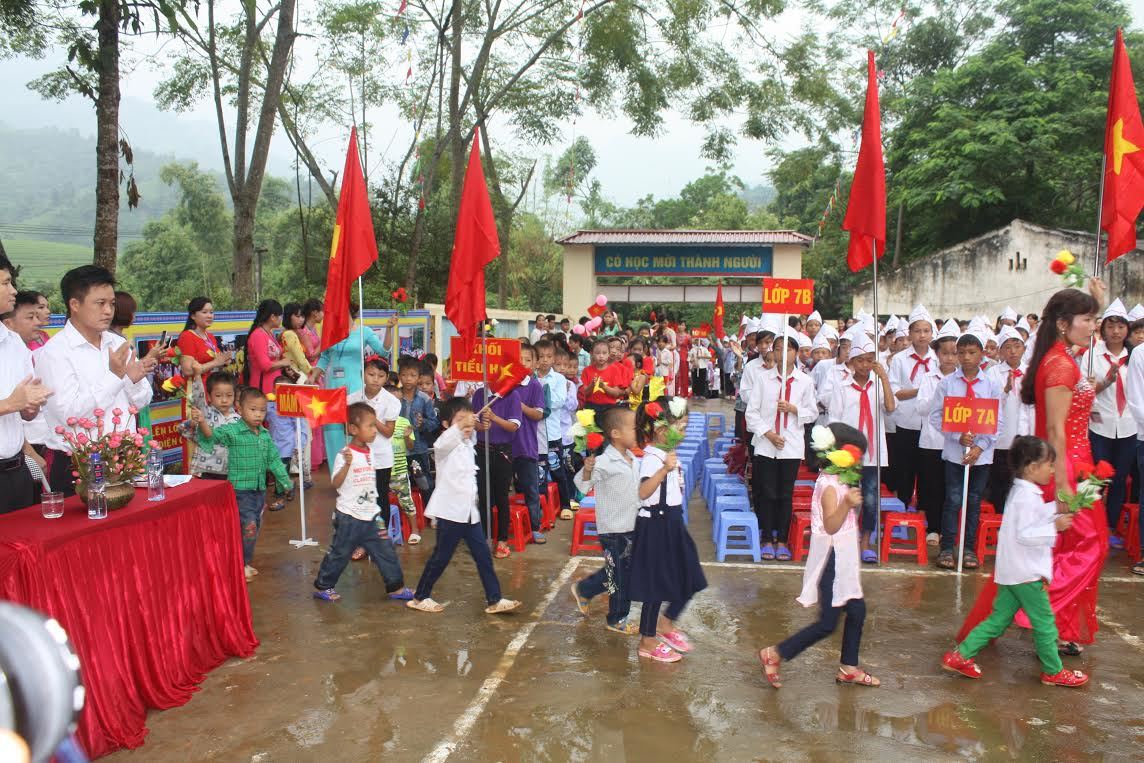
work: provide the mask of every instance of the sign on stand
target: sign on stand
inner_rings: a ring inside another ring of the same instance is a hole
[[[946,433],[963,434],[996,434],[998,427],[999,400],[989,398],[945,397],[942,414],[942,431]],[[964,465],[960,518],[958,564],[957,568],[959,575],[963,569],[969,475],[970,465]],[[966,447],[965,453],[969,452],[970,447]]]
[[[803,315],[811,313],[814,308],[814,279],[793,279],[763,278],[762,313]]]
[[[295,419],[296,452],[299,465],[298,483],[302,483],[303,473],[302,461],[304,457],[303,438],[303,424],[305,420],[305,413],[297,396],[298,390],[316,390],[320,388],[315,385],[276,384],[275,389],[275,402],[278,415]],[[305,490],[300,485],[297,494],[299,498],[301,525],[301,538],[297,540],[289,540],[290,544],[299,549],[308,546],[317,546],[318,542],[308,536],[306,524]],[[332,464],[332,455],[329,462]]]
[[[484,381],[485,375],[482,365],[484,347],[487,343],[488,368],[486,377],[494,380],[500,377],[502,368],[512,362],[518,362],[520,358],[520,341],[515,339],[489,338],[483,342],[479,341],[475,343],[472,353],[468,355],[464,354],[461,348],[461,338],[454,335],[451,339],[450,370],[452,380],[475,381]]]

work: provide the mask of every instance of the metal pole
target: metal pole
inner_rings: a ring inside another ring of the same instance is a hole
[[[964,551],[967,517],[967,508],[970,467],[967,463],[964,468],[962,491],[962,499],[960,511],[959,545],[958,558],[958,564],[957,571],[959,575],[963,572]],[[969,453],[971,447],[966,447],[965,454]]]
[[[881,449],[880,444],[882,437],[882,418],[881,414],[885,390],[881,389],[880,379],[876,390],[880,393],[874,405],[874,442],[870,444],[873,449],[876,471],[875,493],[877,504],[875,508],[875,552],[878,563],[882,561],[880,557],[881,539],[881,509],[880,505],[881,491]],[[876,363],[878,362],[880,334],[878,319],[878,272],[877,265],[878,259],[876,241],[872,240],[873,268],[873,316],[875,323],[875,335],[874,342]]]
[[[301,528],[301,540],[290,540],[291,545],[298,549],[308,546],[316,546],[317,542],[309,537],[307,533],[305,499],[305,487],[301,485],[298,491],[300,508]],[[296,449],[299,467],[298,482],[302,482],[304,468],[303,461],[304,455],[302,451],[302,418],[295,418],[295,427]],[[330,463],[332,468],[333,461],[331,457]]]
[[[364,375],[366,348],[364,322],[364,308],[363,285],[362,277],[359,276],[358,280],[359,302],[359,315],[358,320],[359,324],[360,358],[361,374]],[[391,368],[396,359],[396,351],[391,358]],[[396,348],[396,342],[392,345]]]
[[[491,507],[492,508],[490,443],[491,425],[489,431],[485,432],[484,445],[484,469],[486,526],[488,533],[488,539],[491,543],[493,533]],[[485,329],[485,319],[481,320],[482,350],[482,370],[486,408],[492,405],[489,399],[491,395],[488,385],[487,336]]]
[[[1107,156],[1102,150],[1102,157],[1098,199],[1096,232],[1095,239],[1093,271],[1094,277],[1100,277],[1102,269],[1100,253],[1101,247],[1101,229],[1103,202],[1105,187],[1105,177]],[[1095,350],[1095,332],[1090,338],[1088,357],[1088,370],[1086,376],[1091,377],[1093,373],[1093,369]]]

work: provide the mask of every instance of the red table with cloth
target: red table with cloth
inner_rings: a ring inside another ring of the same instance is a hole
[[[0,596],[51,615],[62,624],[79,656],[86,697],[77,736],[91,758],[144,744],[146,711],[185,705],[207,673],[231,656],[248,657],[259,644],[253,632],[250,605],[245,583],[235,495],[229,482],[196,480],[168,491],[166,501],[150,503],[141,489],[129,505],[101,520],[87,520],[85,506],[75,497],[68,499],[63,517],[43,519],[38,505],[0,517]]]

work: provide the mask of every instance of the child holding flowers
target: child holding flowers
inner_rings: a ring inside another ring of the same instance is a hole
[[[1035,437],[1019,436],[1014,439],[1009,452],[1010,465],[1016,478],[1005,503],[1006,508],[998,535],[996,567],[994,577],[997,589],[990,616],[970,631],[955,649],[944,654],[942,668],[975,679],[981,678],[982,671],[973,658],[991,641],[1002,634],[1013,621],[1019,609],[1024,611],[1031,622],[1035,647],[1042,666],[1041,684],[1078,687],[1087,683],[1089,677],[1081,671],[1064,669],[1057,647],[1058,632],[1047,589],[1053,578],[1053,549],[1058,533],[1071,527],[1075,512],[1090,505],[1099,498],[1104,481],[1097,476],[1095,467],[1090,464],[1074,495],[1061,494],[1058,499],[1067,504],[1069,512],[1057,515],[1055,502],[1045,502],[1041,487],[1052,482],[1056,455],[1050,443]]]
[[[831,635],[836,630],[841,614],[846,613],[840,666],[834,680],[841,683],[870,687],[879,687],[880,681],[859,667],[859,649],[866,611],[860,579],[857,509],[862,505],[863,495],[858,487],[862,478],[862,458],[869,444],[865,435],[854,427],[841,423],[832,423],[827,427],[816,425],[812,431],[812,445],[823,464],[815,485],[811,506],[811,538],[802,591],[796,600],[805,607],[820,603],[820,619],[775,646],[768,646],[757,653],[767,679],[776,690],[782,686],[779,670],[781,661],[792,659],[809,647]]]
[[[641,506],[637,512],[632,553],[630,600],[643,602],[640,625],[639,656],[666,663],[678,662],[692,647],[685,635],[674,626],[691,597],[707,587],[695,544],[688,532],[683,517],[683,481],[674,449],[682,441],[687,412],[686,401],[681,398],[664,398],[659,401],[642,404],[636,413],[636,434],[644,453],[639,472],[639,497]],[[669,603],[662,616],[660,609],[664,600]]]

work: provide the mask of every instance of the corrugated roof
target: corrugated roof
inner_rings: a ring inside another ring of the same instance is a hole
[[[793,244],[809,246],[813,240],[810,236],[791,230],[768,231],[750,230],[662,230],[628,229],[624,230],[581,230],[558,240],[559,244],[593,244],[597,245],[620,244],[675,245],[700,244]]]

